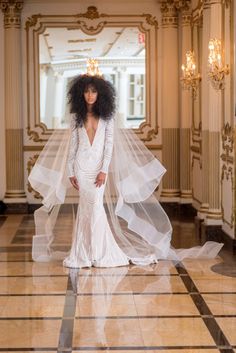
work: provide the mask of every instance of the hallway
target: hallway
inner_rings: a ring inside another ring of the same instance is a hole
[[[220,258],[213,260],[187,260],[178,265],[168,261],[161,261],[157,264],[145,267],[131,266],[130,267],[71,270],[63,268],[60,262],[48,263],[36,263],[31,261],[31,240],[34,230],[33,215],[9,215],[0,217],[0,351],[35,352],[64,352],[112,350],[126,352],[154,351],[174,353],[181,352],[212,352],[236,352],[236,287],[235,258],[225,250],[220,253],[226,264]],[[196,243],[195,230],[193,220],[182,222],[173,219],[174,238],[183,239],[186,234],[194,246]],[[179,242],[175,242],[177,247]]]

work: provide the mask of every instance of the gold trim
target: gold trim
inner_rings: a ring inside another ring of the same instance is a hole
[[[43,139],[39,137],[39,133],[35,131],[29,129],[31,128],[27,127],[26,130],[27,130],[27,134],[29,137],[29,139],[34,141],[35,142],[46,142],[47,140],[48,139]]]
[[[225,164],[222,166],[221,179],[221,206],[223,222],[230,226],[230,228],[233,228],[234,224],[235,215],[234,214],[234,192],[233,187],[234,189],[234,183],[233,168],[232,166],[228,166],[228,168]],[[231,178],[232,190],[232,210],[230,220],[231,218],[230,222],[226,220],[225,215],[223,203],[223,182],[225,178],[226,176],[226,180],[230,180],[228,179]]]
[[[189,193],[185,192],[180,191],[182,192],[180,192],[180,197],[184,199],[192,199],[192,193],[190,190]]]
[[[228,121],[226,124],[224,124],[221,134],[222,140],[222,148],[224,152],[224,153],[221,154],[221,159],[227,164],[225,165],[232,164],[233,164],[234,160],[233,159],[233,155],[230,155],[233,153],[234,147],[234,133],[233,128],[229,125]]]
[[[29,175],[32,169],[36,162],[39,155],[40,154],[36,154],[32,157],[30,157],[27,163],[27,169],[28,175]],[[38,192],[33,189],[29,181],[27,184],[27,186],[28,192],[33,194],[34,198],[38,199],[42,199],[42,196]]]
[[[220,211],[219,213],[217,212],[215,213],[207,213],[207,214],[206,218],[208,219],[217,220],[221,220],[222,218],[222,214]]]
[[[162,150],[163,146],[161,145],[149,145],[151,146],[147,145],[145,146],[150,150]]]
[[[192,146],[190,147],[191,151],[196,153],[201,154],[201,150],[199,146]]]
[[[16,190],[11,190],[13,191],[6,191],[4,198],[23,198],[25,199],[26,197],[25,192],[20,191]]]
[[[169,191],[165,189],[166,190],[162,190],[161,195],[161,197],[169,197],[167,198],[174,197],[180,197],[180,191],[176,189],[176,192],[175,190],[171,190]]]
[[[23,8],[23,0],[10,0],[12,1],[7,0],[3,1],[4,0],[0,1],[0,7],[4,15],[4,28],[7,29],[11,28],[20,29],[21,25],[21,12]]]
[[[192,169],[194,166],[194,162],[196,159],[199,163],[200,167],[201,170],[202,168],[202,161],[200,157],[201,156],[197,156],[193,155],[192,158]]]
[[[24,152],[28,152],[29,150],[29,152],[34,151],[41,151],[43,150],[43,146],[36,145],[38,146],[33,146],[25,145],[24,147],[23,145],[23,150]]]

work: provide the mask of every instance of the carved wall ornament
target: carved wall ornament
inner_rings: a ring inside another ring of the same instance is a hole
[[[36,162],[39,155],[40,154],[36,154],[32,157],[30,157],[27,163],[27,167],[28,177],[32,169]],[[27,184],[27,188],[30,193],[33,193],[34,198],[38,199],[42,199],[42,196],[38,192],[34,190],[29,182]]]
[[[226,178],[226,181],[231,181],[232,189],[232,206],[234,202],[234,194],[233,189],[234,181],[233,168],[232,166],[228,166],[225,164],[223,164],[221,171],[221,208],[223,221],[231,228],[233,228],[235,218],[233,206],[232,209],[231,215],[230,217],[230,221],[227,220],[225,216],[225,212],[223,202],[223,183]]]
[[[48,141],[46,140],[48,139],[43,139],[40,137],[38,132],[30,129],[30,127],[27,127],[27,134],[29,137],[29,139],[35,142],[40,142],[40,143]]]
[[[4,28],[20,28],[21,22],[21,11],[23,8],[23,0],[1,0],[0,3],[0,7],[4,14]]]
[[[234,131],[232,127],[230,126],[228,122],[224,125],[224,126],[222,130],[222,146],[223,152],[221,155],[221,159],[227,164],[225,165],[232,164],[233,162],[233,155],[232,155],[234,147]]]
[[[230,8],[229,7],[231,4],[232,0],[222,0],[222,2],[225,6],[226,8]]]
[[[221,171],[221,206],[223,217],[224,222],[227,224],[232,228],[233,226],[235,217],[233,207],[232,207],[232,211],[230,219],[230,222],[226,220],[225,215],[223,203],[223,186],[224,180],[229,181],[231,181],[232,193],[232,205],[234,204],[234,174],[233,165],[232,165],[234,161],[233,155],[234,151],[234,130],[227,121],[227,123],[223,126],[221,138],[222,136],[222,145],[223,153],[221,154],[221,158],[224,163],[223,163]]]
[[[199,1],[196,7],[192,9],[192,16],[193,20],[192,22],[196,25],[200,27],[204,26],[203,25],[203,5],[204,5],[202,0],[199,0]]]
[[[193,169],[194,163],[195,160],[199,162],[200,169],[202,169],[202,160],[200,156],[198,156],[192,155],[192,165],[191,165]]]
[[[190,25],[192,22],[192,14],[188,12],[183,12],[182,15],[182,23],[181,21],[182,26]]]
[[[175,29],[178,25],[178,12],[176,7],[174,1],[164,1],[161,3],[162,21],[162,26],[165,27],[175,27]]]
[[[36,25],[39,18],[43,17],[42,16],[41,14],[34,14],[36,15],[32,15],[31,17],[28,17],[25,23],[25,29],[28,30],[30,26],[31,27],[32,27]]]
[[[99,14],[99,13],[96,7],[94,6],[90,6],[87,8],[87,12],[79,14],[76,15],[77,18],[86,18],[92,20],[108,16],[105,14]]]

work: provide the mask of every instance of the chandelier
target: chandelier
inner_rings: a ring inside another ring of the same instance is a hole
[[[195,100],[196,96],[197,90],[201,78],[199,73],[196,73],[196,69],[195,56],[193,51],[188,51],[186,54],[186,62],[185,66],[184,63],[181,68],[182,68],[183,75],[181,79],[180,78],[182,85],[183,89],[193,90],[192,91],[192,95]]]
[[[229,67],[228,65],[224,66],[222,61],[222,57],[221,42],[219,39],[211,39],[208,46],[209,50],[208,61],[208,77],[213,87],[218,90],[220,89],[224,89],[225,83],[225,75],[229,74]]]
[[[87,75],[92,76],[96,76],[100,77],[102,76],[102,72],[100,70],[98,66],[98,60],[92,58],[88,58],[90,59],[87,59]]]

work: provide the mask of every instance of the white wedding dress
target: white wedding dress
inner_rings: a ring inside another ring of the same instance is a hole
[[[107,174],[112,155],[113,145],[114,119],[107,121],[100,118],[92,144],[89,139],[85,126],[76,128],[74,118],[71,125],[72,132],[68,158],[68,168],[70,176],[76,176],[79,186],[79,202],[76,220],[74,227],[74,232],[72,245],[70,253],[63,262],[64,266],[74,268],[89,267],[93,266],[98,267],[112,267],[130,264],[127,256],[118,245],[115,240],[109,225],[103,203],[105,184],[100,187],[96,187],[95,182],[97,175],[101,171]]]

